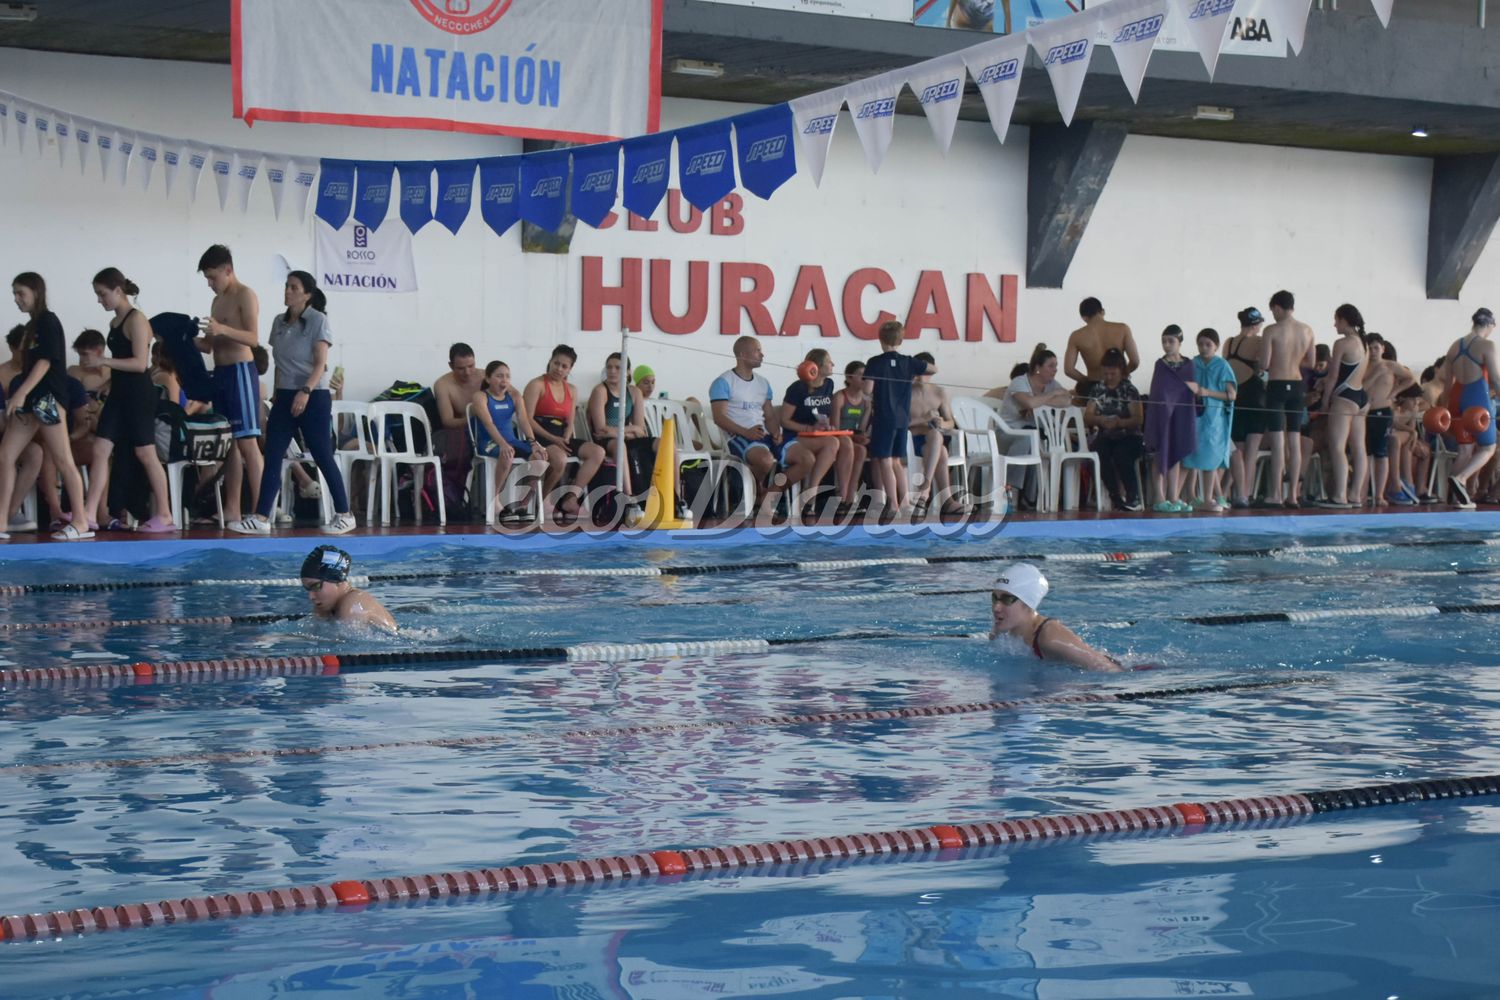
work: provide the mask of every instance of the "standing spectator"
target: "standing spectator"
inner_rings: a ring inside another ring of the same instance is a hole
[[[1484,432],[1473,435],[1473,443],[1461,443],[1449,480],[1451,500],[1458,508],[1471,509],[1475,506],[1469,494],[1469,479],[1483,468],[1495,452],[1497,435],[1494,419],[1496,408],[1490,394],[1492,387],[1500,387],[1500,358],[1490,337],[1496,325],[1495,315],[1487,307],[1473,313],[1470,332],[1452,344],[1444,360],[1449,387],[1444,399],[1457,401],[1448,404],[1455,421],[1460,421],[1468,410],[1478,408],[1486,410],[1492,419]]]
[[[1260,331],[1265,319],[1257,308],[1249,307],[1238,314],[1240,331],[1224,345],[1224,356],[1233,370],[1237,379],[1236,400],[1231,427],[1231,439],[1235,447],[1231,459],[1233,486],[1232,507],[1240,509],[1249,507],[1262,436],[1266,428],[1265,396],[1267,379],[1261,365],[1263,340]]]
[[[780,413],[780,424],[786,441],[785,452],[787,464],[795,469],[810,468],[811,496],[804,497],[802,515],[806,516],[814,506],[828,472],[834,470],[839,502],[834,515],[836,519],[846,517],[852,508],[852,481],[850,470],[854,449],[848,437],[838,436],[803,437],[807,432],[833,429],[835,391],[831,377],[835,366],[828,350],[817,348],[808,352],[803,362],[817,365],[817,374],[810,382],[799,377],[785,391]]]
[[[331,523],[321,529],[328,534],[346,534],[357,526],[334,454],[330,374],[327,363],[332,338],[326,314],[326,298],[310,272],[291,271],[284,285],[284,311],[274,318],[269,339],[275,362],[275,393],[269,418],[264,473],[260,483],[255,514],[230,525],[231,530],[246,534],[270,534],[271,514],[282,484],[282,464],[294,435],[300,431],[306,451],[312,456],[329,489],[335,515]]]
[[[62,478],[72,512],[86,511],[82,480],[71,453],[62,401],[66,398],[66,344],[60,322],[47,308],[45,281],[35,272],[22,272],[13,281],[13,297],[18,308],[30,316],[21,339],[22,358],[19,383],[5,402],[6,430],[0,441],[0,511],[11,513],[19,459],[35,437],[40,439],[45,453],[52,458]],[[80,524],[66,524],[52,537],[65,542],[93,538],[86,516],[78,516]],[[8,532],[0,532],[0,538],[9,538]]]
[[[1327,373],[1331,351],[1328,344],[1316,344],[1312,370],[1304,369],[1302,373],[1306,394],[1306,404],[1301,432],[1302,458],[1301,479],[1304,485],[1304,500],[1310,503],[1317,499],[1309,483],[1310,466],[1314,458],[1320,454],[1326,455],[1327,435],[1327,416],[1322,384],[1323,376]],[[1321,464],[1320,481],[1317,485],[1323,496],[1327,494],[1321,481],[1326,479],[1328,463],[1325,457]]]
[[[150,376],[150,351],[153,335],[150,323],[131,300],[140,290],[116,268],[105,268],[94,277],[93,288],[101,307],[114,313],[106,340],[111,357],[92,356],[99,367],[110,369],[110,391],[99,418],[85,509],[92,519],[106,500],[112,472],[111,457],[117,449],[130,449],[152,491],[152,516],[138,525],[136,530],[145,533],[159,533],[177,530],[172,517],[165,472],[157,454],[155,428],[157,393]]]
[[[1372,472],[1371,503],[1377,506],[1384,505],[1399,496],[1404,487],[1399,480],[1399,454],[1393,463],[1391,454],[1395,414],[1396,395],[1417,384],[1410,372],[1395,360],[1395,347],[1387,344],[1379,334],[1371,333],[1367,340],[1368,368],[1364,387],[1370,398],[1368,414],[1366,418],[1366,446]]]
[[[533,480],[533,489],[540,489],[548,464],[534,449],[536,437],[523,397],[511,383],[509,366],[501,361],[491,361],[484,370],[484,388],[474,396],[470,404],[471,420],[470,430],[476,452],[483,457],[498,459],[494,480],[495,507],[503,521],[525,517],[526,502],[519,501],[502,509],[499,502],[517,457],[528,463],[520,478]]]
[[[476,393],[482,390],[484,379],[477,367],[473,349],[467,343],[457,342],[449,347],[449,371],[437,379],[432,387],[439,423],[435,443],[442,462],[442,487],[448,509],[461,509],[465,487],[471,470],[472,452],[468,438],[468,427],[465,416],[466,408]]]
[[[606,360],[604,381],[594,387],[590,394],[587,409],[593,439],[605,453],[607,463],[615,457],[618,430],[622,423],[620,395],[624,396],[624,435],[626,447],[626,466],[624,480],[624,492],[627,497],[635,497],[649,482],[656,450],[656,443],[646,428],[644,400],[640,391],[622,372],[623,360],[620,352],[613,352]]]
[[[214,411],[228,419],[236,446],[225,466],[224,515],[227,523],[241,520],[243,483],[248,482],[252,492],[262,480],[263,462],[260,446],[260,387],[252,350],[258,343],[259,309],[256,294],[238,280],[229,248],[214,244],[201,256],[198,268],[215,294],[209,319],[199,321],[202,335],[195,341],[200,352],[213,355]]]
[[[1125,376],[1126,360],[1122,351],[1110,350],[1101,361],[1102,380],[1092,387],[1084,415],[1085,426],[1095,431],[1092,446],[1100,458],[1101,476],[1115,508],[1134,512],[1143,509],[1138,464],[1144,454],[1145,444],[1142,429],[1144,418],[1141,394]]]
[[[870,452],[889,516],[907,507],[907,483],[905,460],[913,381],[917,376],[937,374],[936,367],[899,353],[904,335],[904,327],[899,321],[889,320],[879,328],[878,337],[883,353],[871,359],[866,365],[866,379],[872,381],[873,405]]]
[[[1157,361],[1149,391],[1149,405],[1145,417],[1145,438],[1148,449],[1154,453],[1158,491],[1162,499],[1152,509],[1162,513],[1186,512],[1192,508],[1180,500],[1183,476],[1182,461],[1195,450],[1197,442],[1196,384],[1192,378],[1194,371],[1191,361],[1181,354],[1183,331],[1174,323],[1164,329],[1161,339],[1164,356]]]
[[[1199,490],[1197,509],[1221,513],[1228,508],[1221,498],[1221,474],[1229,467],[1232,448],[1230,427],[1236,396],[1237,382],[1234,371],[1222,357],[1217,356],[1220,339],[1216,329],[1204,328],[1197,337],[1198,356],[1194,360],[1193,382],[1195,386],[1194,393],[1203,407],[1197,418],[1197,442],[1195,450],[1183,460],[1184,468],[1198,472]]]
[[[850,431],[851,456],[849,477],[839,484],[840,495],[852,502],[864,479],[864,470],[869,441],[870,401],[867,382],[864,378],[865,363],[855,360],[845,366],[844,387],[835,393],[833,399],[833,413],[838,429]]]
[[[573,482],[577,492],[569,491],[555,506],[559,518],[569,521],[577,517],[581,503],[577,493],[585,493],[606,457],[603,449],[589,440],[574,438],[575,392],[568,379],[577,358],[576,352],[568,345],[558,345],[552,352],[546,372],[528,383],[523,394],[526,409],[531,418],[538,442],[546,446],[548,469],[544,486],[544,505],[549,502],[565,473],[568,459],[577,456],[579,466]]]
[[[1035,429],[1034,409],[1038,407],[1066,407],[1072,405],[1074,395],[1057,381],[1058,363],[1057,356],[1042,343],[1038,343],[1023,373],[1014,376],[1004,396],[999,413],[1006,426],[1017,429]],[[1023,509],[1034,509],[1036,502],[1037,475],[1034,466],[1019,466],[1007,472],[1008,486],[1020,490]],[[1014,454],[1031,446],[1027,439],[1015,439],[1007,445],[1007,454]]]
[[[1364,320],[1358,309],[1349,304],[1343,304],[1335,312],[1335,328],[1341,336],[1331,350],[1329,372],[1323,379],[1322,398],[1326,400],[1331,496],[1319,502],[1319,506],[1336,509],[1345,509],[1356,506],[1348,500],[1351,486],[1349,456],[1353,456],[1353,488],[1356,502],[1362,496],[1367,470],[1365,414],[1370,400],[1363,386],[1370,359],[1365,344]]]
[[[1096,298],[1091,297],[1081,301],[1079,311],[1085,325],[1070,334],[1064,356],[1064,373],[1076,382],[1076,393],[1081,401],[1089,397],[1093,384],[1102,379],[1102,359],[1109,350],[1120,350],[1127,359],[1126,376],[1139,368],[1139,355],[1130,327],[1125,324],[1106,321],[1103,304]],[[1081,358],[1085,368],[1079,371],[1077,363]]]
[[[926,516],[934,496],[939,499],[941,515],[962,516],[967,512],[963,502],[953,491],[945,431],[956,429],[956,425],[945,389],[930,382],[930,375],[919,375],[914,379],[909,427],[915,455],[923,460],[923,487],[920,498],[914,500],[913,518],[920,519]],[[935,359],[929,352],[915,354],[916,360],[935,368]]]
[[[1300,507],[1302,461],[1301,446],[1302,426],[1306,417],[1306,397],[1304,372],[1315,365],[1315,337],[1311,327],[1294,317],[1295,300],[1291,292],[1283,290],[1272,296],[1269,306],[1275,323],[1264,329],[1258,369],[1266,374],[1264,427],[1270,439],[1271,461],[1267,506]],[[1283,501],[1283,480],[1289,477]]]

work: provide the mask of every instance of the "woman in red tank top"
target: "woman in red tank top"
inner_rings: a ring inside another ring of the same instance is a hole
[[[605,459],[605,451],[589,440],[574,438],[574,391],[567,379],[577,359],[576,351],[566,345],[559,345],[553,350],[546,372],[528,383],[522,396],[531,415],[538,442],[545,446],[548,468],[544,481],[544,492],[549,502],[566,471],[569,458],[577,458],[578,465],[571,489],[557,502],[555,509],[558,519],[572,521],[580,510],[580,494],[584,493]]]

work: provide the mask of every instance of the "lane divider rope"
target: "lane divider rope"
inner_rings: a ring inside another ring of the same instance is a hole
[[[410,580],[465,579],[505,577],[643,577],[688,576],[775,570],[807,572],[832,571],[895,565],[915,566],[963,563],[977,564],[1018,561],[1123,563],[1172,557],[1210,555],[1231,558],[1294,558],[1307,555],[1363,553],[1396,549],[1456,547],[1475,544],[1492,545],[1500,543],[1483,537],[1452,540],[1410,540],[1352,545],[1328,545],[1231,549],[1164,550],[1136,552],[1058,553],[1017,553],[994,555],[877,558],[823,561],[797,561],[646,567],[544,568],[517,568],[501,570],[471,570],[440,573],[409,571],[350,577],[355,586]],[[0,585],[0,596],[14,596],[32,593],[89,592],[140,589],[245,586],[297,586],[299,578],[98,581]]]
[[[467,749],[551,741],[573,742],[585,740],[679,734],[692,732],[926,718],[1005,712],[1043,707],[1166,700],[1213,694],[1242,694],[1329,682],[1327,677],[1310,676],[1269,680],[1123,692],[1094,692],[986,702],[839,711],[679,723],[660,723],[621,727],[438,738],[349,745],[238,750],[164,755],[146,758],[114,758],[0,766],[0,778],[104,770],[169,767],[190,764],[220,764],[420,749]]]
[[[876,833],[861,833],[720,847],[652,850],[636,854],[407,876],[341,880],[311,885],[0,917],[0,939],[16,941],[79,935],[95,932],[307,910],[358,910],[372,904],[483,896],[574,885],[660,878],[669,882],[688,876],[728,871],[763,870],[815,860],[839,860],[881,855],[952,861],[968,848],[1064,842],[1093,836],[1232,827],[1249,822],[1304,818],[1339,811],[1409,803],[1500,795],[1500,775],[1486,775],[1145,807],[970,823],[947,823]]]

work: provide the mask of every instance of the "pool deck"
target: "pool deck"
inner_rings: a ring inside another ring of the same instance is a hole
[[[327,536],[313,526],[279,530],[270,536],[246,536],[214,529],[195,529],[174,534],[145,536],[124,532],[101,534],[96,540],[82,543],[57,543],[43,534],[18,533],[0,545],[0,561],[66,560],[71,563],[142,565],[213,551],[263,555],[305,553],[312,544],[332,541],[359,558],[385,558],[436,544],[520,552],[616,549],[689,548],[816,541],[844,545],[901,544],[934,539],[958,542],[1009,539],[1136,541],[1197,535],[1252,534],[1289,535],[1384,529],[1467,529],[1481,533],[1500,529],[1500,507],[1466,511],[1443,507],[1296,512],[1245,510],[1210,515],[1074,512],[1055,514],[1015,514],[1005,519],[952,520],[882,526],[872,524],[779,526],[774,528],[703,526],[688,530],[626,530],[586,531],[577,526],[525,530],[489,528],[482,524],[408,525],[359,529],[345,536]]]

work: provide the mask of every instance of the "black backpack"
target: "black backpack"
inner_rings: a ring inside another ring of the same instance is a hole
[[[396,401],[414,403],[423,407],[430,427],[442,427],[432,389],[413,382],[397,380],[388,388],[377,395],[372,402]],[[396,417],[388,417],[382,432],[396,449],[406,450],[403,421]],[[416,427],[415,432],[419,439],[413,443],[412,450],[424,453],[429,451],[429,442],[420,439],[424,436],[421,427]]]

